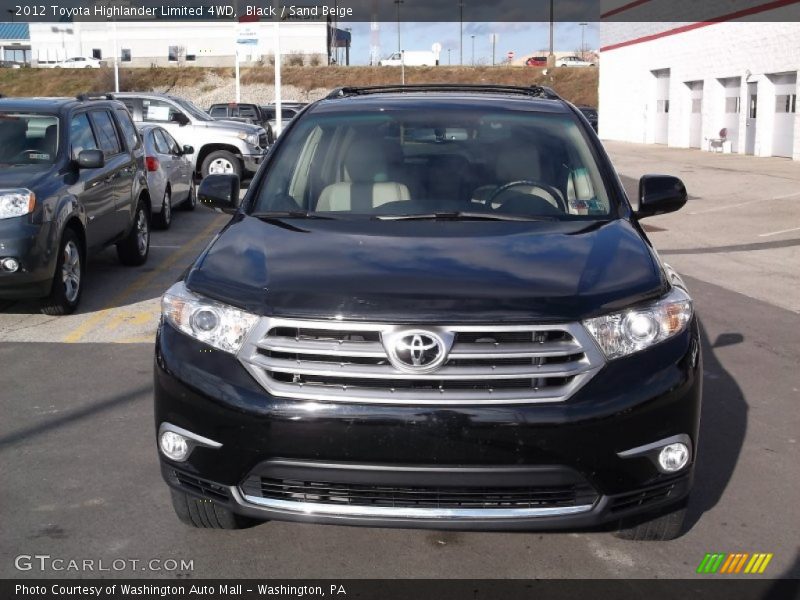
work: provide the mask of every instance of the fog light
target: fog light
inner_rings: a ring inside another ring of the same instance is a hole
[[[670,473],[678,471],[685,467],[689,460],[689,450],[686,444],[680,443],[674,443],[663,447],[658,456],[659,464],[664,471]]]
[[[19,263],[16,259],[12,258],[3,259],[1,264],[4,271],[10,272],[16,272],[19,268]]]
[[[159,440],[161,452],[170,459],[178,462],[183,461],[188,457],[189,451],[189,446],[187,438],[177,433],[168,430],[162,432]]]

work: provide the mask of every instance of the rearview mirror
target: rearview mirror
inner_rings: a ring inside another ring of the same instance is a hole
[[[102,150],[92,149],[81,150],[77,159],[77,164],[80,169],[91,169],[102,168],[104,165],[104,156]]]
[[[182,153],[185,155],[190,155],[194,153],[194,147],[189,145],[184,145],[182,149]]]
[[[680,179],[672,176],[662,175],[645,175],[639,180],[639,205],[636,215],[638,219],[677,211],[684,206],[688,199],[686,188]]]
[[[233,213],[238,209],[239,201],[240,182],[238,176],[229,174],[213,174],[206,177],[202,181],[198,191],[198,198],[201,203],[208,207],[221,210],[227,213]]]

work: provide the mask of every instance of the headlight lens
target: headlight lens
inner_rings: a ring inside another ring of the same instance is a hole
[[[683,331],[693,316],[692,300],[684,290],[675,287],[664,297],[650,305],[604,316],[585,320],[584,325],[597,342],[609,360],[619,358],[640,351],[669,338]]]
[[[185,334],[222,351],[235,354],[239,351],[246,337],[258,321],[257,316],[235,308],[198,296],[187,289],[183,282],[177,282],[162,296],[162,316],[173,326]]]
[[[251,145],[256,146],[258,145],[258,134],[254,133],[249,133],[241,132],[238,133],[238,137],[246,142]]]
[[[30,190],[22,188],[12,189],[0,190],[0,219],[22,216],[33,212],[35,205],[35,194]]]

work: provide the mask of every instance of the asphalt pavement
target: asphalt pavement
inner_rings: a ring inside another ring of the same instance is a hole
[[[3,523],[0,539],[0,577],[224,577],[595,578],[694,578],[706,552],[767,552],[775,554],[764,577],[799,577],[800,485],[798,438],[800,434],[800,215],[800,164],[779,160],[716,155],[692,151],[611,143],[606,144],[626,185],[633,193],[638,176],[646,172],[673,173],[685,178],[692,198],[684,211],[647,220],[650,236],[661,255],[684,275],[703,323],[705,390],[696,484],[690,508],[692,528],[681,539],[665,543],[628,542],[606,533],[459,533],[274,523],[236,532],[190,530],[172,514],[167,487],[161,481],[155,447],[152,405],[152,346],[160,295],[205,246],[227,218],[201,208],[191,213],[176,212],[172,230],[153,234],[151,259],[144,268],[120,268],[112,250],[94,258],[79,314],[56,318],[39,315],[34,303],[6,303],[0,312],[0,499]],[[16,556],[37,554],[75,561],[126,561],[124,569],[101,573],[84,570],[17,569]],[[161,570],[144,562],[160,559]]]

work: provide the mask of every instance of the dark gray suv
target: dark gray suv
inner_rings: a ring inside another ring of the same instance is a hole
[[[87,253],[115,244],[120,261],[126,265],[141,265],[147,261],[150,238],[150,199],[145,178],[142,143],[126,107],[118,101],[80,96],[76,99],[0,98],[0,299],[43,298],[43,312],[54,315],[69,314],[77,308],[83,288]]]

